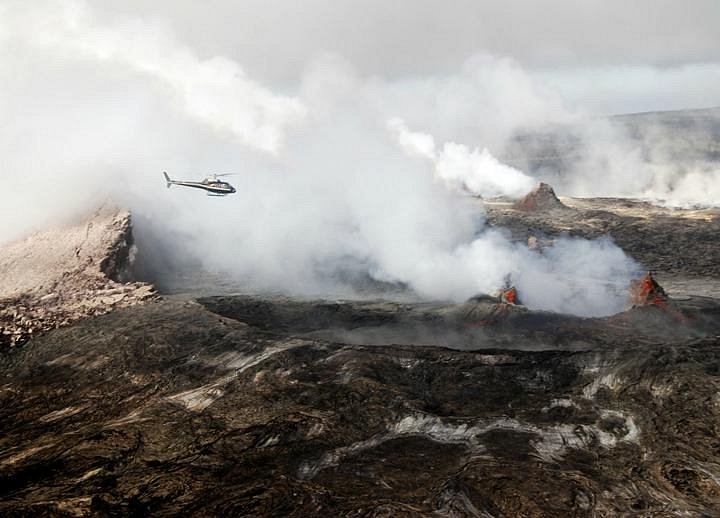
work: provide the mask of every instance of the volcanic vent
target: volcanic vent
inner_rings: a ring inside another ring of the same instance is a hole
[[[630,300],[633,306],[657,306],[662,308],[666,307],[668,301],[668,297],[663,288],[657,282],[654,278],[651,272],[647,272],[647,274],[632,285],[630,291]]]
[[[555,193],[553,188],[548,184],[540,182],[539,186],[513,205],[513,209],[529,212],[560,210],[571,210],[559,200]]]

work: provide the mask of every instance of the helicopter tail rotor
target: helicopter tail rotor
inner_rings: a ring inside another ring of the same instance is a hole
[[[167,186],[167,188],[170,188],[173,182],[170,178],[168,174],[164,171],[163,174],[165,178]]]

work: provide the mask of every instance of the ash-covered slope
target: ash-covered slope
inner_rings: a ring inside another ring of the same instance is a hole
[[[35,332],[55,328],[87,316],[105,313],[114,308],[129,306],[153,296],[154,290],[149,284],[129,282],[134,251],[130,213],[115,208],[103,207],[83,221],[36,233],[24,239],[3,246],[0,251],[0,345],[13,345],[24,342]]]

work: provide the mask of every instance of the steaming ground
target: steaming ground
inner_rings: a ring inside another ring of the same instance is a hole
[[[720,504],[720,458],[717,447],[719,374],[720,298],[711,297],[719,285],[718,213],[713,210],[671,210],[629,200],[562,198],[568,209],[528,212],[502,202],[487,203],[487,224],[508,227],[508,240],[524,242],[530,234],[545,242],[561,233],[588,236],[606,231],[635,259],[655,266],[659,277],[682,289],[705,284],[704,296],[694,292],[669,300],[667,308],[641,307],[603,318],[586,318],[507,305],[485,296],[461,303],[411,301],[406,288],[382,286],[350,278],[344,285],[355,291],[360,283],[369,298],[383,295],[385,300],[310,300],[263,294],[196,297],[207,290],[254,290],[193,268],[176,271],[174,295],[82,320],[66,327],[31,337],[23,347],[1,352],[0,420],[3,424],[0,459],[0,510],[3,514],[102,515],[385,515],[522,516],[597,515],[713,515]]]
[[[561,194],[646,197],[682,205],[716,203],[720,189],[713,146],[718,116],[717,110],[637,119],[607,119],[570,104],[561,94],[513,58],[478,52],[444,75],[367,75],[342,53],[319,52],[306,62],[295,80],[281,85],[265,83],[228,54],[207,55],[160,20],[111,15],[87,1],[71,0],[64,2],[9,2],[0,9],[0,76],[4,92],[0,102],[3,118],[14,122],[0,128],[3,159],[2,220],[17,222],[0,229],[2,243],[95,207],[100,200],[112,199],[131,210],[146,241],[179,260],[238,279],[253,279],[253,289],[307,296],[342,294],[347,280],[367,276],[380,283],[403,286],[423,300],[462,301],[477,293],[493,293],[509,279],[523,290],[530,307],[589,316],[608,315],[623,309],[622,289],[641,268],[609,241],[558,240],[552,251],[541,257],[486,224],[482,208],[464,195],[519,197],[541,178],[552,177]],[[197,192],[159,191],[162,169],[180,178],[197,179],[213,172],[234,172],[238,193],[227,200],[203,199]],[[686,153],[672,137],[679,126],[705,155]]]
[[[542,211],[531,213],[514,210],[511,203],[500,201],[488,202],[488,220],[490,224],[509,229],[514,240],[525,241],[531,236],[543,239],[562,235],[579,236],[589,239],[607,235],[631,257],[649,271],[654,272],[670,290],[678,296],[704,295],[717,296],[720,258],[717,240],[713,237],[720,227],[720,212],[715,208],[701,208],[685,209],[661,207],[642,200],[603,198],[573,198],[561,197],[562,202],[572,210],[548,213]]]
[[[717,240],[712,237],[718,229],[718,208],[683,209],[662,207],[645,201],[613,198],[577,198],[561,197],[561,201],[572,210],[528,213],[514,210],[510,201],[496,200],[476,201],[484,208],[489,225],[506,230],[509,241],[525,245],[530,237],[551,240],[559,236],[589,239],[608,237],[638,264],[638,271],[649,270],[655,273],[669,292],[678,297],[696,295],[719,297],[720,257]],[[141,276],[155,283],[166,294],[201,296],[220,294],[264,294],[278,296],[288,294],[280,290],[267,290],[251,278],[239,279],[228,272],[208,271],[200,261],[186,264],[161,257],[162,249],[155,249],[156,241],[139,230],[139,243],[148,255],[141,257],[138,266]],[[305,292],[303,298],[384,298],[393,300],[418,301],[422,299],[405,284],[380,282],[365,274],[337,276],[325,291]],[[625,299],[616,311],[621,311],[626,305]],[[597,280],[589,276],[585,282]],[[557,282],[565,282],[561,275]]]
[[[4,322],[0,369],[0,515],[542,516],[715,515],[720,504],[718,341],[720,337],[719,153],[720,113],[717,108],[608,117],[601,114],[720,104],[715,4],[699,2],[680,10],[654,2],[652,28],[643,7],[561,5],[496,8],[392,2],[348,17],[347,2],[258,3],[168,4],[166,2],[0,1],[0,244],[20,252],[8,258],[13,273],[54,255],[12,241],[80,217],[110,199],[132,211],[137,252],[136,275],[159,286],[163,299],[106,278],[134,257],[128,216],[107,227],[85,223],[60,243],[64,263],[36,284],[34,296],[21,293],[0,301]],[[198,180],[211,173],[230,173],[238,194],[221,199],[163,186],[162,170],[179,179]],[[674,297],[666,305],[628,309],[628,283],[649,268]],[[512,203],[541,180],[552,182],[566,204],[541,211],[520,210]],[[525,306],[507,305],[487,295],[514,283]],[[109,248],[84,246],[103,227],[114,237]]]
[[[483,207],[483,229],[501,233],[502,242],[542,257],[567,241],[591,245],[600,236],[635,263],[654,270],[673,296],[665,306],[638,307],[605,317],[590,318],[499,303],[494,297],[478,296],[466,301],[425,301],[407,284],[380,281],[361,268],[349,268],[329,282],[339,297],[292,297],[268,290],[267,284],[209,269],[176,250],[142,218],[135,221],[135,240],[125,223],[112,234],[121,246],[97,247],[89,258],[72,251],[97,224],[93,221],[72,229],[75,240],[65,239],[71,264],[98,265],[136,256],[136,274],[157,282],[166,296],[28,336],[25,345],[0,351],[0,420],[3,424],[0,459],[0,510],[1,514],[120,515],[404,515],[505,516],[713,514],[720,504],[720,461],[716,439],[720,320],[720,218],[717,209],[673,209],[627,199],[549,197],[547,187],[522,203],[464,197],[465,203]],[[588,283],[587,294],[598,280],[590,275],[572,281]],[[529,237],[537,240],[541,250],[528,248]]]

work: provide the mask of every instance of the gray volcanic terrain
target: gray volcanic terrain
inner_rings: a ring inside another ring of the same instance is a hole
[[[667,290],[671,299],[600,318],[585,318],[533,310],[484,295],[459,304],[385,300],[315,300],[246,294],[198,297],[188,293],[141,301],[33,336],[21,347],[5,347],[0,357],[0,480],[0,512],[4,515],[155,515],[512,516],[713,515],[720,504],[720,349],[718,213],[712,210],[672,210],[628,200],[560,198],[542,210],[521,210],[501,201],[486,204],[489,224],[505,228],[518,243],[534,237],[545,247],[558,235],[595,236],[607,234],[650,270]]]
[[[384,0],[352,1],[0,0],[0,517],[531,517],[720,517],[720,41],[718,0],[607,2]]]
[[[494,201],[487,202],[488,220],[492,225],[509,230],[515,240],[523,242],[532,236],[546,238],[561,236],[596,238],[607,235],[627,253],[658,276],[664,286],[679,295],[705,295],[720,296],[720,257],[717,237],[720,233],[720,210],[713,208],[701,209],[660,208],[644,201],[625,199],[599,198],[561,198],[566,210],[557,210],[538,212],[515,210],[510,202]]]

